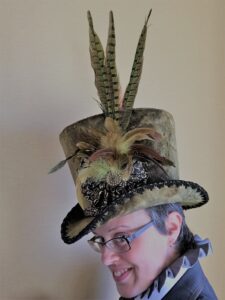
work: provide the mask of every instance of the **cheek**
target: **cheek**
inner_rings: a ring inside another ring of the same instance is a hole
[[[134,279],[134,284],[144,280],[145,282],[148,277],[148,281],[150,280],[149,276],[151,272],[152,268],[152,265],[155,259],[154,256],[155,256],[151,251],[151,247],[149,247],[149,245],[144,244],[139,242],[134,244],[131,250],[127,253],[126,258],[124,256],[124,260],[126,259],[127,263],[133,268],[134,274],[133,281]]]
[[[158,257],[166,253],[168,248],[168,236],[166,235],[161,234],[157,231],[156,230],[152,232],[151,236],[149,236],[149,238],[145,240],[145,247],[149,249],[147,250],[151,253],[156,253]]]
[[[166,242],[158,238],[160,237],[154,238],[152,236],[150,240],[145,238],[136,240],[133,244],[130,251],[120,257],[121,259],[120,263],[124,264],[127,266],[132,267],[132,274],[126,284],[117,285],[119,293],[129,298],[130,297],[137,295],[146,290],[162,270],[165,262]]]
[[[133,247],[132,251],[126,256],[127,257],[122,260],[127,262],[130,267],[132,267],[132,273],[126,285],[118,286],[119,288],[119,292],[122,292],[123,295],[129,298],[137,295],[141,293],[147,289],[153,281],[157,275],[155,271],[154,261],[155,261],[154,257],[150,255],[149,254],[146,248],[139,247],[139,245],[135,246],[137,247]]]
[[[142,276],[143,272],[145,277],[148,273],[149,279],[154,279],[160,273],[162,269],[165,265],[167,261],[167,256],[168,249],[166,236],[161,236],[152,234],[148,239],[141,240],[133,246],[132,253],[130,253],[130,261],[132,260],[136,268],[137,276]]]

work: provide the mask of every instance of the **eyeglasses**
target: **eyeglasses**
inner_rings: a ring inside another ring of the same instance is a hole
[[[96,251],[97,252],[101,252],[104,246],[116,253],[121,253],[129,251],[131,248],[131,242],[135,239],[137,238],[149,228],[153,226],[154,225],[153,221],[150,221],[150,222],[146,224],[136,231],[134,232],[130,235],[124,235],[113,238],[107,241],[103,241],[103,237],[93,237],[92,239],[88,240],[88,242],[92,249]]]

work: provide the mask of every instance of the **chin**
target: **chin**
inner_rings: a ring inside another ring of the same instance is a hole
[[[127,287],[123,287],[119,286],[119,287],[117,286],[118,293],[121,294],[119,295],[125,298],[131,298],[136,296],[140,294],[142,291],[137,290],[139,289],[133,288],[134,289]]]

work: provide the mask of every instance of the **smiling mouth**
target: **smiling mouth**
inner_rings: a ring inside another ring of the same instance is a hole
[[[132,268],[126,268],[116,271],[113,272],[113,276],[115,281],[117,282],[121,282],[125,280],[129,275]]]

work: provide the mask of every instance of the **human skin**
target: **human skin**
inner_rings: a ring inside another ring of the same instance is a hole
[[[116,253],[104,246],[101,252],[101,259],[103,264],[108,267],[111,272],[119,293],[122,296],[128,298],[133,297],[145,291],[163,269],[178,257],[174,244],[179,234],[182,221],[180,214],[176,212],[171,212],[167,218],[165,224],[166,224],[167,234],[160,233],[154,226],[150,228],[132,242],[130,251],[122,253]],[[94,234],[99,237],[101,237],[106,241],[118,236],[130,234],[149,222],[150,218],[144,209],[123,216],[119,216],[111,219],[106,223],[95,229]]]

